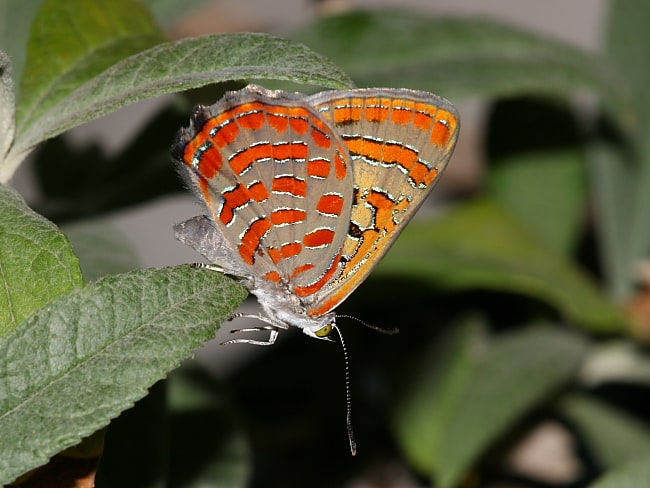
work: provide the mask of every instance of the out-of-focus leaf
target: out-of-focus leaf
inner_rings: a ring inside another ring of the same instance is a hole
[[[4,157],[13,141],[15,130],[15,100],[13,88],[12,69],[11,61],[5,53],[0,50],[0,162]]]
[[[587,200],[583,143],[574,116],[564,107],[527,99],[515,99],[498,102],[492,111],[488,124],[488,157],[489,161],[488,186],[490,195],[519,217],[553,249],[568,256],[574,250],[578,238],[582,235],[585,210]]]
[[[442,356],[447,361],[440,365],[440,358],[429,354],[429,361],[422,369],[422,373],[405,396],[396,416],[398,436],[415,466],[433,476],[441,487],[455,486],[469,468],[490,444],[506,434],[508,427],[574,377],[586,350],[586,343],[577,336],[560,330],[541,327],[531,328],[494,337],[481,345],[475,334],[460,333],[454,341],[453,352]]]
[[[628,86],[627,90],[634,101],[634,112],[628,114],[625,108],[615,103],[614,107],[630,121],[621,132],[626,142],[618,147],[609,147],[602,141],[597,141],[592,154],[596,212],[594,213],[602,242],[601,255],[611,291],[616,299],[627,299],[634,290],[635,267],[647,254],[650,247],[650,168],[650,140],[647,136],[650,131],[650,65],[647,58],[650,36],[645,19],[650,13],[650,4],[642,0],[613,0],[610,4],[605,48],[609,64],[614,67]]]
[[[590,485],[589,488],[637,488],[650,486],[650,454],[639,458],[631,462],[612,470]]]
[[[650,426],[630,416],[623,411],[611,407],[589,398],[578,396],[572,396],[567,398],[562,402],[561,411],[576,427],[584,438],[586,445],[607,470],[626,463],[641,455],[650,455]]]
[[[506,291],[527,295],[549,303],[568,319],[585,328],[597,332],[609,332],[622,331],[626,324],[623,312],[603,296],[593,281],[566,259],[550,250],[515,218],[502,207],[488,201],[480,200],[463,206],[434,221],[412,221],[402,235],[398,243],[377,268],[378,272],[404,274],[421,279],[435,287],[455,290],[462,289],[485,289]]]
[[[174,0],[144,0],[144,4],[148,6],[158,21],[164,26],[168,26],[176,22],[184,16],[192,13],[203,5],[210,3],[210,0],[186,0],[182,1]]]
[[[249,448],[233,411],[228,404],[225,390],[204,372],[196,368],[184,368],[172,375],[168,383],[169,403],[171,422],[170,482],[174,486],[193,487],[197,488],[207,486],[232,487],[245,487],[250,476],[251,462]]]
[[[630,210],[633,205],[633,190],[635,171],[631,162],[620,149],[611,144],[601,141],[590,144],[588,150],[589,163],[590,187],[593,193],[595,228],[600,244],[600,254],[606,286],[614,299],[621,300],[628,298],[634,287],[632,276],[635,261],[628,237],[632,227],[632,217]]]
[[[65,227],[64,231],[70,240],[73,248],[80,260],[84,278],[87,282],[94,281],[103,276],[130,271],[138,267],[139,261],[135,249],[130,245],[116,227],[107,222],[101,221],[91,221],[89,222],[79,222]]]
[[[0,50],[3,50],[10,58],[13,66],[14,80],[21,80],[26,55],[27,43],[30,33],[32,23],[44,0],[23,0],[19,1],[11,0],[0,0]]]
[[[465,96],[509,96],[534,93],[566,96],[581,88],[591,90],[618,109],[629,111],[632,106],[625,87],[602,59],[562,43],[551,41],[511,27],[487,21],[474,19],[432,18],[422,14],[400,11],[361,11],[325,18],[293,36],[332,59],[346,70],[359,86],[406,86],[435,92],[451,98]]]

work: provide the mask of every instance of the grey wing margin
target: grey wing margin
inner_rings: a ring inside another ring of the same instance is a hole
[[[175,235],[176,239],[192,248],[206,258],[213,267],[225,273],[247,279],[251,279],[251,274],[249,269],[236,252],[224,238],[221,232],[214,224],[208,216],[204,215],[200,215],[180,223],[174,225]]]

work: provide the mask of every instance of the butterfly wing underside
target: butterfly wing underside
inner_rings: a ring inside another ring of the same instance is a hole
[[[344,268],[318,296],[311,312],[317,314],[327,313],[338,305],[364,280],[375,264],[379,262],[428,195],[447,164],[458,138],[459,118],[456,109],[446,100],[428,93],[404,89],[360,89],[362,90],[324,92],[308,97],[308,101],[335,126],[345,143],[350,154],[354,177],[354,191],[350,223],[343,249]]]
[[[240,260],[234,269],[250,269],[249,275],[266,280],[268,286],[276,285],[286,288],[309,304],[312,297],[340,271],[341,251],[347,232],[351,209],[353,175],[348,164],[349,156],[341,138],[315,109],[308,104],[303,96],[267,90],[250,84],[246,89],[228,94],[213,106],[197,108],[190,129],[181,131],[173,153],[205,201],[215,226],[233,250],[232,256]]]

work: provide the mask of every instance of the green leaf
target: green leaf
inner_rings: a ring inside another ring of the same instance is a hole
[[[345,69],[359,86],[404,86],[437,92],[448,97],[475,96],[507,96],[531,92],[564,96],[582,88],[593,90],[618,108],[631,107],[631,103],[613,70],[601,59],[558,42],[554,42],[507,26],[475,19],[431,18],[425,15],[400,11],[380,11],[376,12],[354,12],[323,19],[293,37],[331,58]]]
[[[623,312],[603,296],[592,280],[565,258],[552,252],[533,234],[515,218],[498,205],[484,200],[467,204],[432,222],[412,221],[402,235],[398,243],[377,268],[383,273],[404,274],[418,278],[434,286],[454,290],[483,288],[524,294],[546,302],[557,308],[560,313],[576,324],[596,332],[620,332],[627,325]]]
[[[139,261],[135,250],[117,228],[109,222],[100,220],[85,222],[77,222],[64,228],[65,232],[72,244],[73,249],[79,258],[85,281],[94,281],[103,276],[131,271],[139,266]]]
[[[421,473],[433,475],[434,461],[434,453],[440,449],[440,444],[446,424],[453,413],[478,360],[485,356],[488,345],[486,333],[481,323],[474,319],[467,319],[452,325],[444,335],[430,347],[413,369],[414,373],[405,388],[405,392],[401,396],[393,418],[394,429],[401,447],[410,463]]]
[[[8,0],[0,0],[0,49],[6,52],[12,61],[14,76],[14,80],[21,80],[26,54],[26,47],[33,21],[44,0],[26,0],[22,1]]]
[[[633,206],[635,170],[632,163],[620,149],[603,141],[594,141],[588,147],[588,169],[593,197],[595,228],[598,237],[601,263],[603,270],[605,284],[612,298],[621,302],[629,297],[635,287],[631,273],[636,260],[628,238],[631,232],[633,218],[630,211]]]
[[[576,241],[582,234],[587,195],[583,141],[573,114],[565,106],[544,101],[524,99],[512,99],[497,102],[486,125],[488,129],[488,157],[489,161],[488,182],[489,194],[515,214],[552,249],[567,256],[575,249]]]
[[[139,488],[159,486],[190,487],[245,487],[251,471],[251,454],[241,423],[242,411],[235,411],[230,401],[232,392],[211,374],[200,368],[197,361],[187,361],[164,381],[156,384],[150,394],[111,423],[107,432],[104,452],[97,475],[102,481],[102,486],[113,486],[123,488]]]
[[[490,172],[491,195],[525,223],[526,227],[535,231],[552,250],[567,255],[573,250],[580,231],[585,208],[584,156],[579,150],[546,151],[517,156],[499,161],[505,166],[498,170]]]
[[[133,102],[160,95],[198,87],[213,83],[250,78],[287,80],[336,88],[349,87],[353,84],[343,72],[327,59],[303,46],[287,40],[263,34],[227,34],[188,39],[162,44],[121,61],[90,81],[61,101],[21,134],[4,169],[0,168],[0,181],[8,176],[34,146],[71,128],[99,117]]]
[[[627,147],[607,148],[599,140],[594,151],[594,173],[598,210],[595,215],[604,244],[602,254],[611,289],[616,299],[627,299],[634,291],[635,277],[633,271],[639,260],[644,259],[650,249],[650,162],[650,141],[647,136],[650,131],[650,67],[648,63],[647,53],[650,46],[650,33],[644,20],[650,13],[650,4],[642,0],[613,0],[611,4],[605,47],[611,64],[626,81],[634,101],[634,112],[626,115],[631,122],[623,134]]]
[[[26,65],[20,87],[20,95],[18,107],[18,129],[19,135],[37,121],[40,116],[66,98],[75,90],[120,60],[154,45],[163,40],[164,36],[153,21],[149,13],[140,2],[133,0],[100,0],[89,3],[84,0],[45,0],[33,24],[28,46]]]
[[[216,486],[221,487],[245,487],[250,476],[251,467],[250,450],[234,410],[228,403],[226,389],[205,372],[195,367],[191,368],[183,368],[173,373],[168,382],[169,403],[171,419],[170,433],[171,439],[170,463],[169,468],[170,486],[194,487]]]
[[[82,286],[83,282],[78,260],[64,234],[59,231],[56,226],[30,209],[16,192],[7,187],[0,185],[0,281],[3,292],[0,296],[0,337],[13,329],[31,314],[56,298]]]
[[[0,51],[0,161],[5,157],[13,141],[15,130],[15,100],[14,96],[11,61],[3,51]]]
[[[613,470],[606,474],[588,487],[590,488],[636,488],[650,486],[650,455],[646,455]]]
[[[185,16],[190,15],[201,7],[210,3],[210,0],[185,0],[181,2],[177,0],[144,0],[143,3],[146,4],[161,25],[170,26],[177,22]]]
[[[219,273],[179,266],[175,268],[139,271],[105,278],[52,302],[0,341],[0,442],[0,484],[7,483],[26,471],[46,462],[49,457],[94,432],[146,394],[147,388],[175,367],[197,347],[213,337],[221,322],[227,318],[247,294],[243,288]]]
[[[561,403],[561,411],[579,431],[590,451],[606,469],[610,469],[622,465],[640,455],[650,455],[650,429],[647,424],[630,416],[623,411],[604,404],[596,400],[581,396],[570,396]]]
[[[539,403],[548,399],[557,390],[573,378],[586,351],[586,344],[578,336],[555,328],[530,327],[524,330],[505,334],[486,340],[475,333],[461,333],[453,340],[455,353],[443,353],[443,363],[434,353],[428,356],[427,364],[423,365],[418,379],[410,388],[397,414],[398,435],[408,454],[415,455],[411,460],[416,466],[432,475],[441,487],[456,486],[466,471],[491,444],[506,434],[513,424]]]

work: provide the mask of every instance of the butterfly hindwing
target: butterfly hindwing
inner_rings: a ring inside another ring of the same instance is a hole
[[[344,141],[350,154],[354,177],[354,191],[350,224],[343,249],[344,269],[319,296],[314,308],[319,313],[325,313],[338,305],[362,282],[391,246],[401,231],[423,202],[447,164],[455,145],[459,129],[458,113],[448,101],[429,93],[403,89],[362,89],[358,90],[323,92],[307,98],[309,102],[334,125]]]

